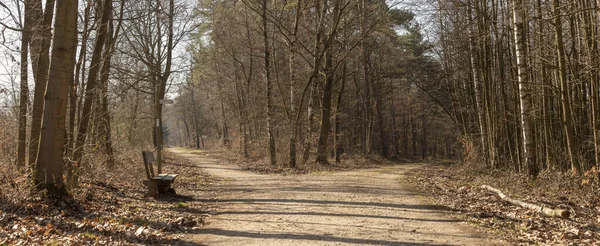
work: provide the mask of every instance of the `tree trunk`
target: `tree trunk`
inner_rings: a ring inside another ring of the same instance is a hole
[[[471,65],[473,80],[473,85],[475,93],[476,111],[477,113],[479,130],[481,145],[481,155],[487,166],[488,156],[488,147],[492,147],[487,145],[487,128],[485,119],[484,115],[484,111],[485,111],[482,98],[483,96],[483,88],[480,71],[478,60],[476,58],[477,54],[474,29],[473,24],[468,28],[469,34],[469,49]],[[470,9],[474,6],[468,6],[469,19],[473,18],[472,9]]]
[[[574,129],[572,118],[570,96],[570,91],[568,85],[564,46],[562,31],[562,23],[560,13],[560,0],[553,0],[553,9],[555,16],[554,22],[555,32],[555,42],[557,54],[558,70],[561,96],[562,116],[562,123],[565,134],[566,142],[566,147],[570,165],[570,168],[574,171],[582,171],[579,165],[579,160],[577,150],[578,146],[575,142]]]
[[[162,174],[162,163],[163,159],[162,155],[163,147],[163,134],[162,129],[163,125],[162,118],[162,105],[160,101],[164,99],[164,94],[165,96],[167,82],[171,73],[172,59],[173,44],[174,16],[174,0],[170,0],[169,3],[168,22],[167,45],[167,51],[165,68],[163,73],[158,72],[157,74],[159,85],[157,86],[158,91],[155,98],[155,110],[154,114],[156,123],[155,129],[156,135],[156,147],[157,157],[156,161],[157,165],[157,170],[158,174]],[[158,12],[155,14],[160,15]],[[160,70],[160,66],[158,69]]]
[[[91,1],[86,6],[84,11],[83,30],[81,39],[81,43],[78,60],[76,64],[75,77],[72,84],[70,85],[69,102],[69,127],[67,133],[67,153],[72,160],[74,152],[74,145],[76,141],[76,134],[77,130],[75,126],[76,126],[77,111],[77,98],[78,100],[77,92],[77,88],[79,85],[80,74],[85,74],[84,69],[85,57],[87,52],[88,34],[88,28],[90,16]],[[67,165],[68,169],[70,169],[72,164],[68,160]],[[81,76],[82,80],[83,82],[83,76]]]
[[[330,45],[326,54],[325,67],[326,75],[323,96],[322,101],[321,120],[320,129],[317,147],[317,151],[316,162],[322,164],[328,164],[328,153],[327,149],[329,137],[329,135],[331,128],[331,105],[335,72],[332,66],[333,53],[333,49]]]
[[[514,24],[515,46],[516,53],[520,103],[521,109],[520,116],[522,131],[522,137],[521,141],[523,147],[524,165],[527,169],[529,175],[533,177],[537,176],[539,172],[539,167],[536,161],[536,155],[533,130],[533,123],[531,107],[531,86],[528,82],[527,48],[526,29],[526,24],[524,21],[526,14],[524,7],[523,0],[513,0],[513,18]]]
[[[367,47],[366,38],[362,38],[360,42],[362,75],[363,83],[365,87],[364,104],[364,122],[363,120],[364,133],[363,154],[368,154],[371,152],[372,128],[372,119],[371,96],[371,86],[369,72],[369,58],[370,54]],[[360,33],[364,36],[367,31],[366,22],[366,9],[367,7],[366,0],[362,0],[360,6],[361,6],[360,21]]]
[[[102,4],[103,10],[101,14],[101,18],[98,29],[97,37],[93,52],[85,90],[85,100],[79,125],[74,154],[73,162],[68,171],[67,176],[67,183],[69,187],[74,187],[77,185],[79,175],[78,170],[81,165],[83,153],[83,150],[88,133],[88,129],[92,111],[92,103],[95,101],[98,94],[97,88],[98,84],[98,76],[101,66],[102,58],[102,54],[108,31],[108,22],[111,15],[112,0],[105,0]]]
[[[34,4],[33,18],[32,25],[33,34],[31,42],[31,52],[33,73],[35,82],[34,97],[32,111],[32,116],[30,133],[29,152],[29,158],[28,162],[31,167],[35,164],[38,153],[39,141],[41,129],[42,119],[44,111],[44,98],[48,81],[50,46],[52,37],[51,28],[54,11],[55,0],[50,0],[46,1],[45,12],[42,11],[42,1],[37,0]]]
[[[375,103],[375,108],[377,119],[377,126],[379,138],[379,146],[380,150],[379,154],[386,159],[388,156],[388,148],[386,142],[385,127],[384,123],[383,104],[383,100],[384,102],[383,96],[381,92],[382,81],[378,80],[376,85],[374,85],[378,88],[374,90],[375,98],[376,96]]]
[[[497,194],[501,199],[506,201],[514,205],[519,206],[530,209],[543,214],[550,217],[567,218],[570,216],[569,210],[555,209],[525,202],[515,199],[511,198],[507,196],[499,190],[487,185],[482,185],[481,187]]]
[[[225,113],[223,100],[221,96],[219,96],[220,105],[222,122],[222,128],[221,145],[222,145],[228,148],[230,147],[230,141],[228,132],[228,128],[226,115]]]
[[[296,143],[297,141],[297,125],[295,120],[296,116],[295,97],[296,76],[296,72],[295,65],[296,67],[295,59],[297,36],[301,15],[301,11],[303,10],[303,4],[302,0],[299,0],[296,6],[295,11],[293,31],[291,39],[289,46],[289,56],[290,90],[290,121],[291,125],[290,129],[289,152],[289,167],[296,168],[297,166]]]
[[[335,161],[340,164],[341,158],[342,153],[343,155],[343,150],[340,139],[341,137],[340,121],[341,115],[342,101],[345,88],[347,68],[347,64],[346,61],[343,61],[342,75],[340,80],[341,84],[338,93],[336,103],[336,111],[334,119],[334,151]]]
[[[100,134],[103,141],[105,152],[107,156],[107,166],[110,170],[114,167],[115,159],[112,144],[112,138],[111,121],[109,109],[108,98],[109,73],[111,69],[111,61],[114,50],[115,41],[118,36],[123,18],[124,3],[121,3],[121,9],[119,18],[119,22],[115,32],[112,17],[108,24],[108,33],[104,51],[104,59],[100,73],[101,73],[100,82],[102,95],[101,102],[101,114],[102,118],[99,124]],[[104,8],[110,8],[110,12],[112,13],[112,4],[110,4]]]
[[[67,104],[67,96],[69,92],[69,81],[73,79],[75,60],[75,51],[77,47],[77,20],[78,0],[58,0],[57,5],[57,17],[55,21],[50,73],[48,78],[49,84],[46,94],[46,99],[43,117],[43,122],[40,139],[39,151],[37,155],[36,168],[36,183],[41,188],[53,192],[60,192],[64,191],[63,179],[63,154],[65,131],[65,124]]]
[[[270,68],[270,52],[268,36],[268,29],[267,8],[268,0],[262,0],[262,10],[261,14],[263,31],[264,51],[265,73],[266,100],[267,128],[268,144],[268,148],[270,160],[270,164],[274,167],[277,163],[276,158],[276,149],[272,126],[272,90]]]
[[[427,128],[426,117],[424,116],[422,116],[421,123],[422,130],[421,141],[421,158],[422,160],[426,160],[427,158],[428,144],[427,146]]]
[[[27,135],[27,118],[29,94],[28,75],[28,55],[29,49],[31,20],[32,14],[31,12],[33,8],[33,0],[25,0],[25,14],[24,22],[22,26],[21,46],[20,55],[20,80],[19,112],[18,133],[17,167],[17,168],[24,170],[25,166]]]

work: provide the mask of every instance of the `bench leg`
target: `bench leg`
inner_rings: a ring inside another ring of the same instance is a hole
[[[174,189],[172,188],[170,184],[162,184],[158,186],[158,192],[161,194],[167,194],[174,195],[176,194]]]
[[[147,197],[155,197],[159,192],[158,188],[155,182],[148,181],[144,181],[144,185],[145,184],[147,188],[147,193],[144,195]]]

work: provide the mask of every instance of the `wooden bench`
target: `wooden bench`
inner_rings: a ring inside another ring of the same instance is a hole
[[[147,180],[143,181],[144,185],[148,188],[147,196],[155,196],[158,194],[175,194],[175,190],[171,186],[178,174],[161,174],[155,175],[154,170],[152,165],[155,163],[154,153],[150,151],[143,151],[142,153]]]

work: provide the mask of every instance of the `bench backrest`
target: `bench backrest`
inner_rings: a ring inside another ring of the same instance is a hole
[[[145,163],[150,164],[155,162],[154,156],[153,152],[149,151],[142,151],[144,162]]]
[[[146,175],[148,179],[151,179],[156,176],[153,169],[152,164],[155,163],[155,160],[153,152],[149,151],[142,151],[143,158]]]

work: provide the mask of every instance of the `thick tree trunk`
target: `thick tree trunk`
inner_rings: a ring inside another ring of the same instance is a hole
[[[32,26],[32,30],[31,51],[32,65],[35,84],[31,123],[29,149],[29,158],[28,162],[31,167],[36,163],[36,158],[38,154],[39,141],[41,129],[42,119],[44,111],[44,97],[46,90],[48,79],[48,75],[50,63],[50,48],[52,36],[51,32],[51,28],[54,11],[55,0],[50,0],[46,1],[45,12],[42,11],[42,1],[37,0],[34,6]]]
[[[57,5],[57,17],[55,21],[51,64],[50,73],[48,79],[50,85],[46,92],[46,99],[40,140],[39,151],[37,155],[36,168],[36,183],[41,188],[56,192],[60,192],[64,190],[63,181],[63,154],[65,131],[65,124],[67,104],[67,98],[69,91],[70,80],[73,80],[75,60],[75,51],[77,47],[77,20],[78,0],[58,0]]]
[[[329,135],[331,128],[331,105],[333,90],[333,86],[334,82],[335,74],[332,63],[333,55],[332,47],[329,48],[326,54],[325,68],[326,74],[325,82],[322,101],[321,118],[320,130],[319,135],[317,147],[317,151],[316,162],[322,164],[328,164],[328,153],[327,148],[329,139]]]

